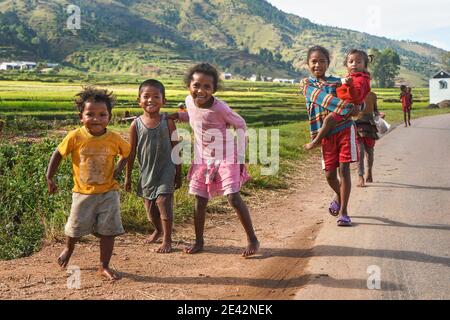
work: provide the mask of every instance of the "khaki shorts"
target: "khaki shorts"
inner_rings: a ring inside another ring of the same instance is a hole
[[[65,234],[70,237],[77,238],[87,235],[92,234],[103,236],[117,236],[125,233],[121,220],[120,209],[120,199],[119,192],[115,190],[100,194],[87,195],[78,193],[73,193],[71,211],[70,215],[65,227]]]

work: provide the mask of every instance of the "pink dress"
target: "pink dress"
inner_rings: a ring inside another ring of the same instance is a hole
[[[226,103],[214,97],[214,104],[209,108],[200,108],[195,105],[192,97],[189,95],[186,99],[187,112],[178,112],[179,120],[185,122],[189,122],[194,132],[195,141],[194,146],[194,161],[191,166],[188,174],[189,186],[189,193],[198,196],[209,199],[218,196],[226,195],[239,192],[243,184],[250,179],[244,163],[245,157],[245,135],[247,130],[245,120],[231,109]],[[233,127],[238,137],[234,136],[230,127]]]

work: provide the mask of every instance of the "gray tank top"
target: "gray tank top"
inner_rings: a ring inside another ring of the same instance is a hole
[[[172,161],[171,156],[172,147],[168,125],[167,114],[162,114],[160,123],[154,128],[147,128],[139,117],[136,120],[137,142],[137,157],[140,168],[140,175],[137,187],[137,192],[138,196],[151,200],[155,199],[162,194],[172,194],[174,191],[175,165]]]

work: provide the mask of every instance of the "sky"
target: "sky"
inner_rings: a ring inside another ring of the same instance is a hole
[[[450,0],[379,0],[365,1],[309,0],[266,0],[284,12],[295,14],[308,19],[315,23],[355,30],[399,40],[410,40],[428,43],[443,49],[450,51]]]

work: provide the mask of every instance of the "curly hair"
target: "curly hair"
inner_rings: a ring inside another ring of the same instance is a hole
[[[364,60],[365,67],[367,70],[369,63],[372,63],[374,58],[374,55],[368,55],[365,51],[357,49],[350,49],[345,56],[344,62],[343,64],[346,68],[347,66],[348,58],[350,55],[357,54]]]
[[[221,87],[221,81],[220,77],[219,72],[216,67],[208,63],[201,63],[194,66],[190,69],[189,70],[185,76],[184,81],[186,87],[189,87],[195,73],[199,73],[207,75],[213,77],[214,92],[218,91]]]
[[[139,96],[137,97],[140,97],[144,88],[147,87],[152,87],[158,89],[164,98],[165,98],[165,88],[163,84],[159,81],[154,79],[148,79],[141,83],[139,87]]]
[[[116,99],[112,92],[105,89],[94,88],[93,86],[83,87],[83,91],[79,92],[76,96],[77,97],[75,101],[76,107],[81,114],[84,110],[86,102],[103,102],[106,104],[110,117],[112,114],[112,109],[116,101]]]

